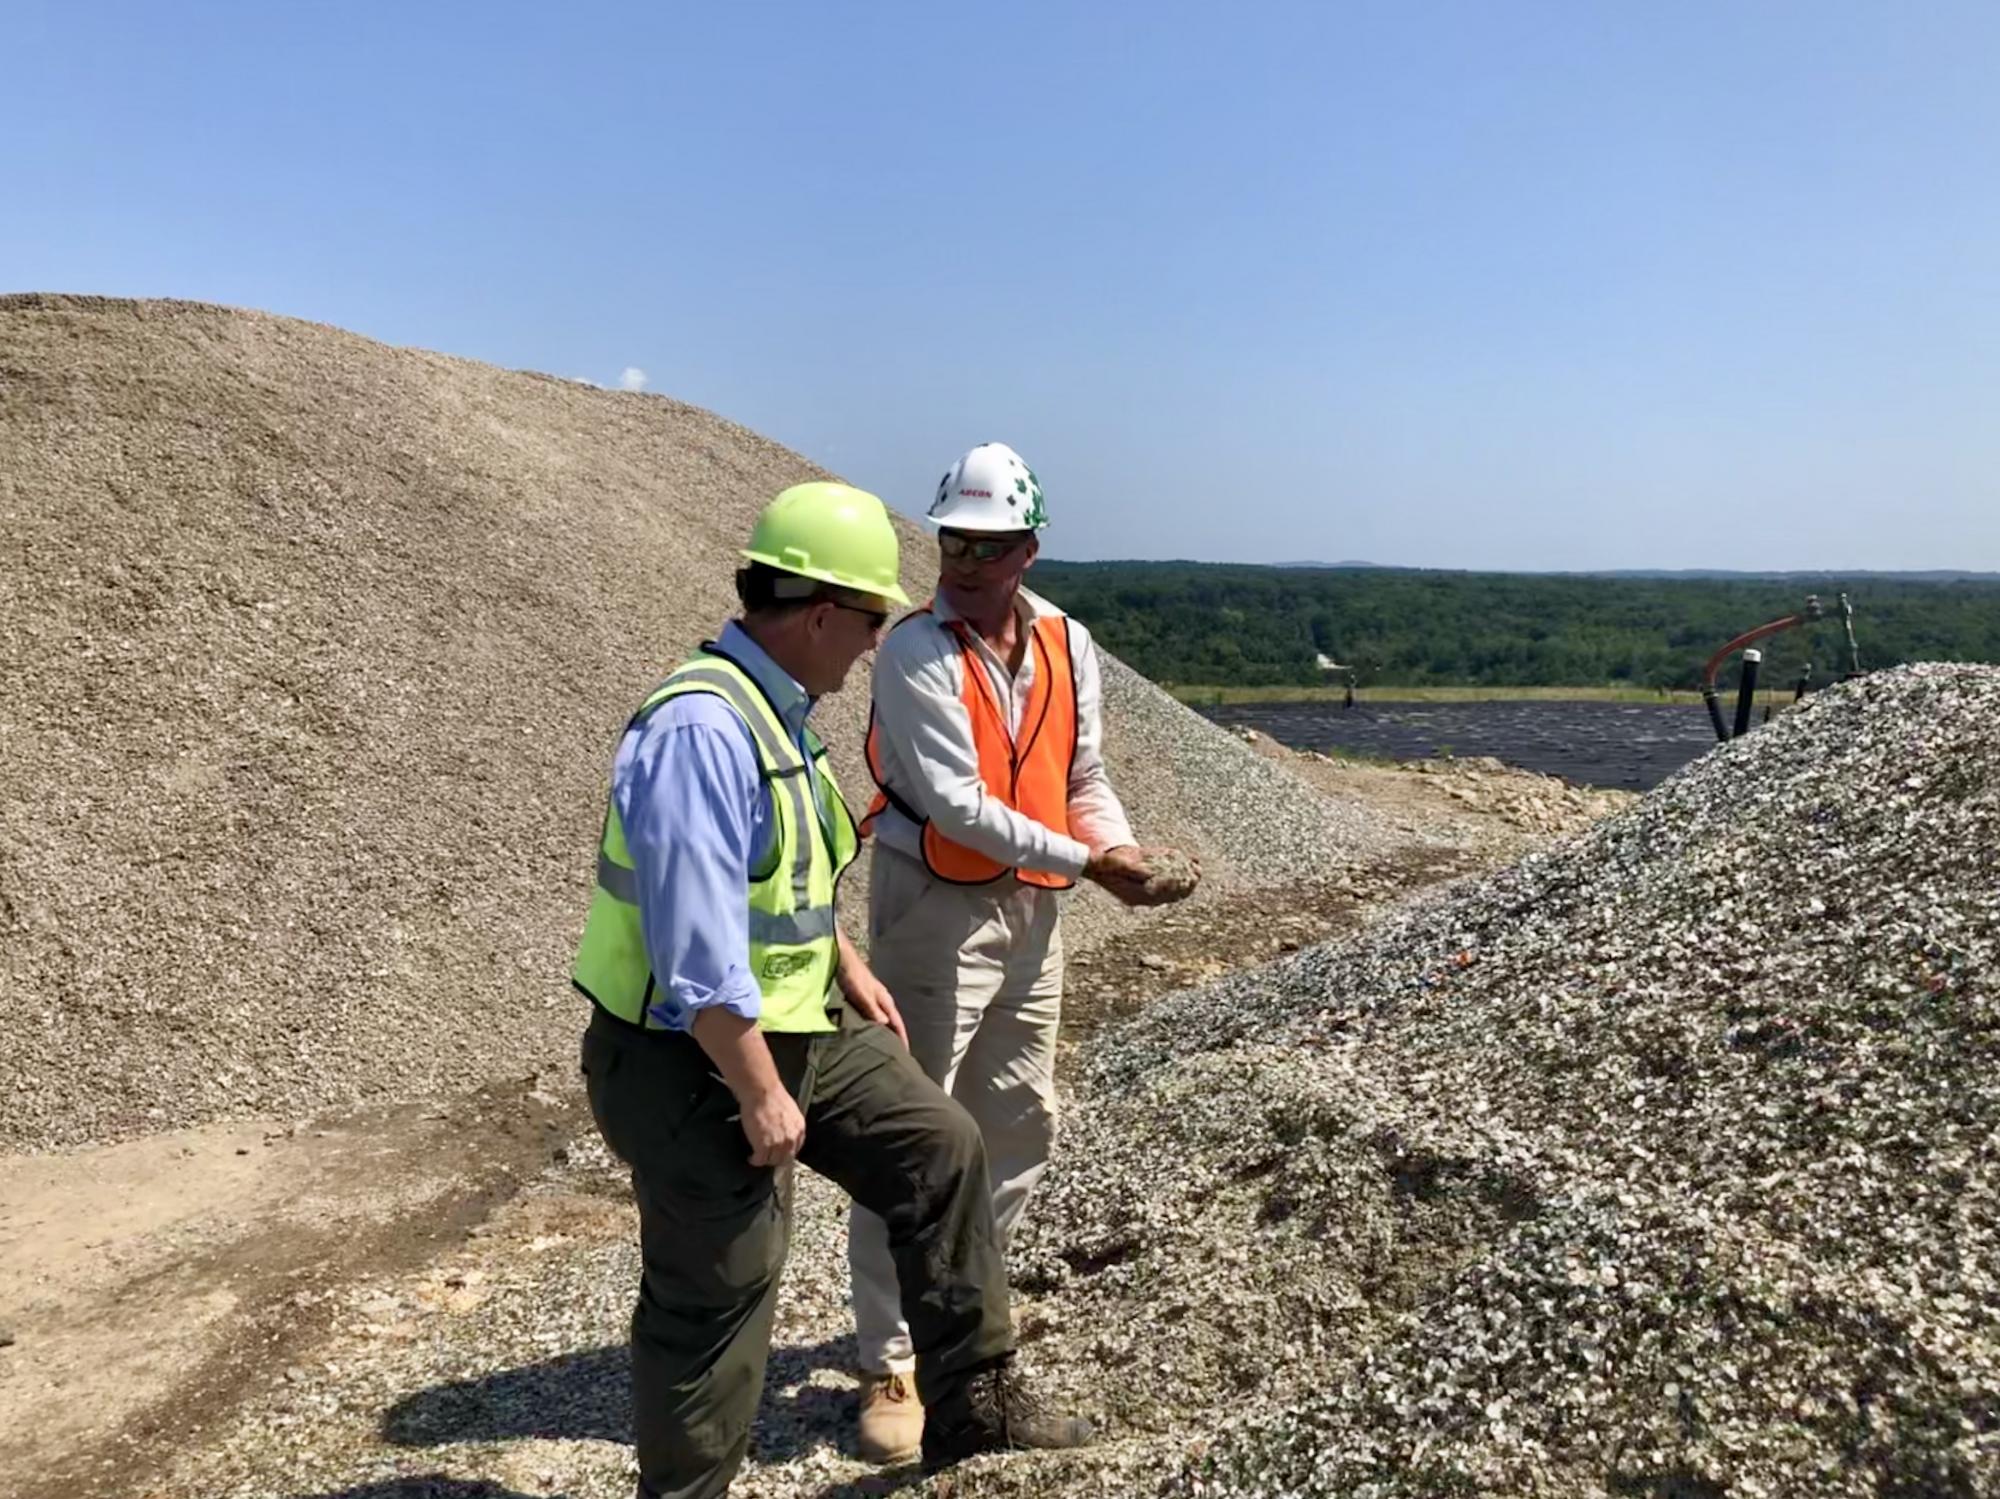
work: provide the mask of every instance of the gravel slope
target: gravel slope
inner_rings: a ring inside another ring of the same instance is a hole
[[[133,1136],[234,1115],[300,1117],[326,1107],[452,1091],[566,1060],[581,1018],[565,976],[584,908],[611,744],[628,708],[732,609],[733,554],[769,494],[824,470],[743,428],[681,403],[383,345],[320,325],[196,304],[30,295],[0,298],[0,686],[0,1149],[37,1148]],[[1144,838],[1189,842],[1224,890],[1305,879],[1380,855],[1393,835],[1273,769],[1130,673],[1111,667],[1111,766]],[[866,673],[820,712],[844,784],[859,798]],[[1071,942],[1080,951],[1137,924],[1093,890],[1076,901]],[[925,591],[929,546],[905,523],[905,587]]]
[[[932,1484],[873,1474],[853,1460],[840,1197],[806,1175],[756,1453],[737,1490],[766,1499],[905,1491],[968,1496],[1651,1496],[1980,1496],[2000,1493],[2000,918],[2000,668],[1929,665],[1850,682],[1695,764],[1624,813],[1493,876],[1464,881],[1341,942],[1168,999],[1097,1042],[1014,1261],[1024,1352],[1046,1384],[1105,1419],[1107,1441],[1084,1453],[979,1460]],[[623,1495],[631,1482],[622,1337],[635,1261],[615,1167],[588,1146],[540,1180],[483,1246],[395,1285],[357,1291],[337,1321],[343,1332],[162,1478],[159,1496]]]
[[[2000,667],[1906,667],[1845,685],[1707,757],[1598,829],[1333,946],[1162,1004],[1100,1046],[1015,1267],[1050,1294],[1071,1381],[1104,1389],[1130,1422],[1173,1434],[1138,1453],[1109,1454],[1092,1487],[1144,1495],[2000,1494],[2000,864]],[[1026,1477],[965,1492],[1035,1493]]]

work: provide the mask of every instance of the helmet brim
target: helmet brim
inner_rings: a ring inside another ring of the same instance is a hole
[[[900,607],[908,607],[912,602],[898,582],[885,583],[831,570],[799,565],[771,554],[744,549],[739,553],[746,560],[764,565],[785,573],[809,578],[887,601]]]
[[[992,522],[985,522],[972,518],[939,518],[926,515],[921,518],[921,522],[933,535],[946,528],[967,533],[994,534],[1004,534],[1030,530],[1038,536],[1047,524],[1030,527],[1020,524],[1017,518],[997,518]],[[1000,519],[1014,519],[1012,524],[999,523]]]

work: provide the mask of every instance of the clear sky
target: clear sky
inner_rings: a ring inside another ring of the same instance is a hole
[[[387,340],[613,384],[628,378],[756,427],[917,514],[952,456],[977,440],[1011,441],[1040,473],[1050,500],[1049,556],[1346,560],[1493,568],[1740,566],[2000,569],[2000,4],[1974,3],[1731,3],[923,4],[102,4],[11,0],[0,39],[0,289],[192,297],[313,318]]]

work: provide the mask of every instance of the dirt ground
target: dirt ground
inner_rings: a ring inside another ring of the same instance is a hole
[[[577,1123],[566,1080],[547,1092],[532,1077],[450,1100],[319,1120],[302,1126],[245,1124],[187,1130],[101,1149],[0,1160],[0,1433],[0,1469],[14,1478],[19,1499],[134,1492],[130,1475],[148,1470],[153,1446],[184,1447],[240,1392],[281,1374],[295,1353],[325,1329],[343,1286],[407,1268],[462,1242],[569,1138]]]
[[[564,1153],[590,1121],[568,1067],[432,1102],[293,1124],[245,1123],[182,1131],[103,1148],[0,1160],[0,1467],[17,1499],[80,1499],[141,1494],[164,1453],[198,1449],[206,1430],[246,1392],[282,1379],[341,1318],[371,1317],[371,1336],[411,1336],[410,1318],[476,1303],[486,1263],[529,1252],[559,1236],[629,1233],[628,1204],[595,1198],[514,1200],[519,1186]],[[1337,935],[1413,891],[1505,859],[1605,813],[1625,799],[1473,762],[1409,769],[1296,757],[1264,740],[1259,752],[1290,759],[1333,793],[1362,800],[1447,844],[1283,898],[1242,899],[1154,922],[1139,941],[1105,942],[1070,959],[1068,1044],[1163,994]],[[423,1270],[419,1305],[367,1309],[370,1284]]]

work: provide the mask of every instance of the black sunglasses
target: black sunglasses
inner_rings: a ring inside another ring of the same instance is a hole
[[[942,557],[955,560],[968,557],[980,562],[993,561],[1005,556],[1023,546],[1033,539],[1032,533],[998,537],[975,537],[942,530],[937,535],[938,546]]]
[[[887,626],[892,616],[890,611],[873,609],[862,606],[850,604],[836,599],[827,599],[837,608],[859,614],[869,620],[872,631],[879,633]]]

